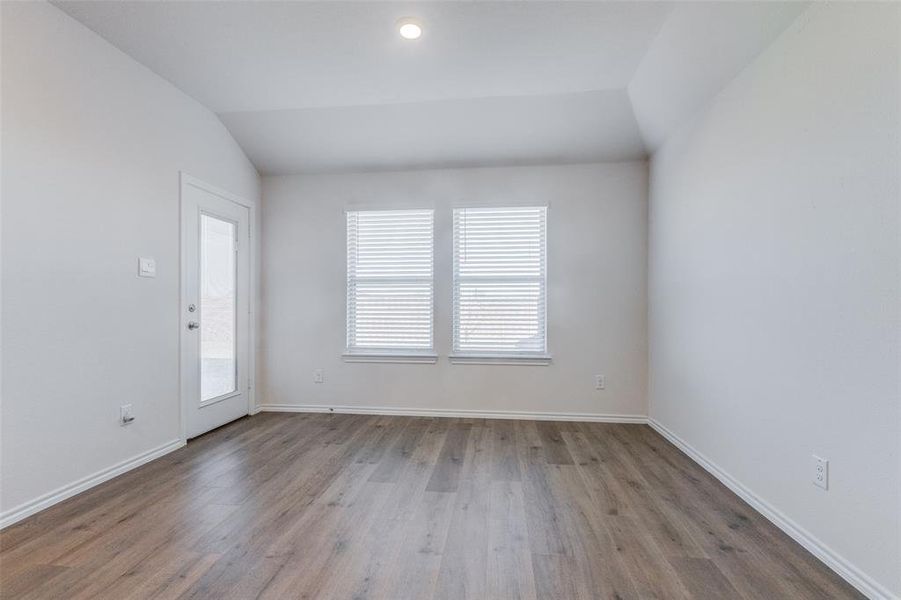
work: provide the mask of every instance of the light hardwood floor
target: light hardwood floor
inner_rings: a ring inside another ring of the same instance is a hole
[[[516,421],[269,413],[243,419],[190,442],[187,447],[57,505],[0,533],[0,594],[4,598],[135,598],[478,599],[709,598],[812,599],[861,597],[849,586],[647,426]]]

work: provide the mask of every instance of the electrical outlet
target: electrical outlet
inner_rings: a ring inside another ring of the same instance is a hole
[[[316,369],[315,371],[314,369],[313,382],[319,384],[320,384],[324,382],[324,378],[323,371],[322,369]]]
[[[813,457],[813,484],[824,489],[824,490],[828,490],[829,467],[829,461],[814,455]]]
[[[599,374],[595,376],[595,386],[596,390],[604,390],[606,386],[606,379],[605,375]]]
[[[132,404],[128,404],[120,406],[120,424],[123,426],[127,425],[133,422],[135,419],[133,412],[133,408]]]

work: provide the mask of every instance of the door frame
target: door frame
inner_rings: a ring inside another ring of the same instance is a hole
[[[179,236],[179,290],[177,302],[178,360],[178,384],[180,441],[187,442],[187,414],[189,399],[184,395],[182,366],[183,350],[183,333],[182,328],[184,295],[188,286],[185,259],[185,251],[188,233],[185,229],[182,217],[184,207],[185,191],[189,185],[244,207],[248,209],[248,283],[249,289],[247,357],[247,400],[247,415],[256,414],[255,394],[256,390],[256,306],[257,299],[256,278],[256,251],[255,246],[256,208],[253,204],[242,198],[190,175],[183,171],[179,171],[179,209],[178,214]]]

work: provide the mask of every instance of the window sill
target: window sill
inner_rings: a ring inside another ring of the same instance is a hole
[[[533,366],[548,366],[552,361],[551,355],[463,355],[459,354],[449,356],[450,362],[454,364],[480,364],[485,365],[489,364],[500,365]]]
[[[344,353],[342,356],[343,361],[349,363],[391,363],[434,364],[437,362],[437,354],[370,353],[354,353]]]

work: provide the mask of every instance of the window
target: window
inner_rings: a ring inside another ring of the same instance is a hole
[[[454,246],[453,253],[453,358],[458,362],[501,362],[505,359],[529,359],[544,364],[548,362],[546,335],[546,207],[516,207],[512,208],[467,208],[454,210],[453,231]]]
[[[344,357],[349,360],[387,359],[434,362],[432,314],[433,308],[433,210],[394,210],[390,211],[347,211],[347,351]]]
[[[237,269],[237,223],[202,213],[200,217],[200,298],[200,374],[201,402],[205,402],[236,391],[238,386],[237,375],[237,306],[238,302]]]

